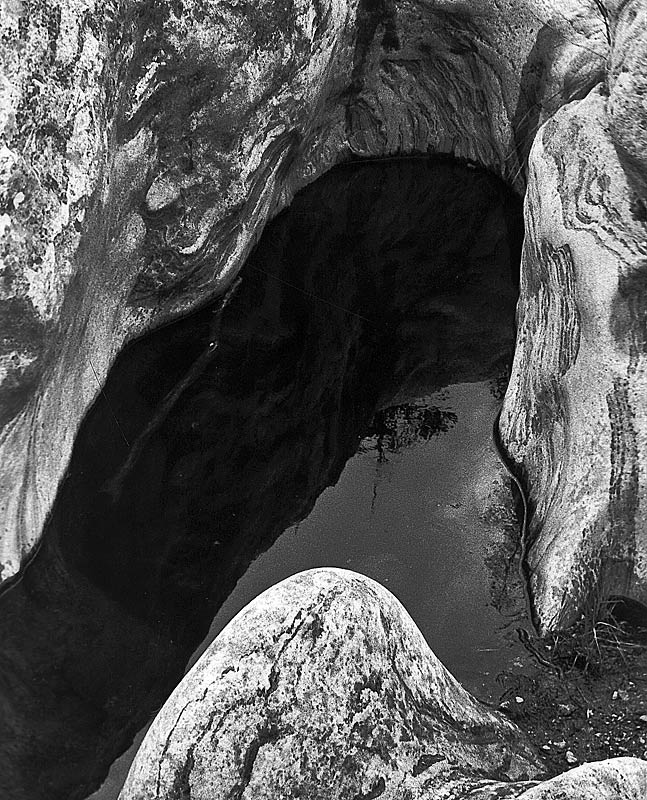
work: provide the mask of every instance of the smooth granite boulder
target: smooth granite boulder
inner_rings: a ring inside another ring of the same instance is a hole
[[[530,800],[640,800],[647,794],[647,762],[632,758],[619,758],[584,765],[538,784],[542,765],[511,721],[472,698],[442,666],[401,604],[384,587],[358,573],[332,568],[306,571],[281,582],[256,598],[222,631],[176,689],[147,731],[118,800],[225,800],[280,800],[301,797],[311,800],[355,800],[381,797],[385,800],[489,800],[515,798]]]
[[[637,758],[619,757],[603,761],[584,764],[525,791],[519,795],[519,800],[595,800],[640,800],[647,796],[647,762]]]
[[[522,465],[530,504],[527,558],[534,608],[543,630],[569,625],[583,609],[592,615],[608,595],[628,596],[647,604],[647,531],[645,466],[647,462],[647,326],[647,220],[631,182],[618,157],[608,114],[609,101],[601,85],[584,99],[561,109],[538,133],[530,157],[530,174],[525,206],[525,228],[515,361],[501,420],[503,437],[513,458]]]
[[[472,698],[442,666],[401,604],[384,587],[365,577],[339,568],[303,572],[272,587],[249,604],[216,639],[174,691],[146,734],[120,796],[120,800],[166,800],[183,797],[201,800],[304,797],[308,800],[346,798],[459,798],[488,779],[527,781],[541,773],[541,763],[512,722]]]

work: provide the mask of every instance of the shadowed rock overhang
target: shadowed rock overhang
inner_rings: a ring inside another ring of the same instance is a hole
[[[336,164],[352,158],[447,153],[491,169],[526,197],[526,229],[515,365],[502,417],[502,436],[528,487],[531,515],[527,559],[536,615],[544,628],[565,624],[586,604],[609,592],[647,600],[644,525],[647,418],[644,407],[645,283],[645,7],[636,1],[615,5],[527,0],[495,3],[275,0],[250,4],[132,0],[37,2],[12,1],[2,19],[3,65],[0,162],[2,276],[0,351],[0,559],[3,580],[13,577],[37,544],[66,468],[77,428],[124,344],[214,298],[230,285],[266,222],[289,203],[295,192]]]

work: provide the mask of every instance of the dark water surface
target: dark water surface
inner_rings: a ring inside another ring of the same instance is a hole
[[[289,209],[269,225],[244,270],[242,283],[224,312],[215,304],[126,348],[111,372],[104,393],[85,419],[40,551],[15,587],[0,597],[0,796],[13,800],[87,798],[177,684],[197,648],[260,590],[304,567],[339,564],[376,577],[400,597],[440,657],[466,685],[487,698],[495,691],[492,676],[515,656],[499,630],[510,623],[492,607],[502,569],[491,567],[509,544],[510,497],[489,440],[512,347],[521,225],[519,206],[492,177],[457,165],[419,160],[338,168],[298,195]],[[98,797],[113,797],[120,779],[116,770]]]
[[[257,557],[214,618],[209,637],[192,658],[192,664],[207,645],[248,602],[270,586],[302,570],[318,566],[335,566],[357,571],[382,583],[402,601],[438,657],[467,689],[483,699],[494,701],[502,691],[495,677],[511,663],[509,623],[493,605],[490,558],[505,553],[505,540],[499,517],[489,519],[496,511],[499,468],[491,440],[492,423],[500,404],[494,384],[485,381],[451,386],[435,395],[393,409],[400,441],[384,435],[382,444],[376,435],[362,439],[358,453],[348,460],[337,484],[324,490],[306,519],[290,527],[269,550]],[[445,411],[447,431],[418,428],[419,418],[411,422],[412,410]]]

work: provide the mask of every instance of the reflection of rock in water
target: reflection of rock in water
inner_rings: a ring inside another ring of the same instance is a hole
[[[426,166],[420,162],[350,168],[331,173],[297,197],[291,209],[269,226],[248,265],[243,283],[222,316],[218,348],[162,416],[158,410],[212,343],[216,316],[209,308],[128,348],[120,358],[78,438],[67,481],[60,494],[41,551],[14,590],[0,598],[0,687],[4,730],[0,745],[0,794],[13,800],[75,800],[97,785],[111,763],[168,695],[215,613],[251,560],[289,525],[307,514],[323,488],[335,481],[373,415],[406,382],[439,387],[450,381],[485,379],[511,351],[515,294],[507,255],[519,244],[510,233],[511,208],[494,179],[451,165]],[[137,442],[155,417],[138,460],[126,471],[115,495],[103,490],[123,468],[129,452],[115,423],[115,416],[129,443]],[[424,298],[432,295],[451,298],[452,314],[432,306],[425,317]],[[402,323],[414,316],[421,321],[414,332]]]
[[[380,457],[384,457],[385,451],[397,452],[419,440],[427,441],[441,433],[446,432],[456,424],[457,416],[454,412],[448,409],[442,409],[432,405],[427,405],[422,403],[416,404],[411,403],[380,409],[374,416],[368,431],[368,437],[375,437],[375,446]],[[367,449],[367,443],[363,441],[363,449]]]

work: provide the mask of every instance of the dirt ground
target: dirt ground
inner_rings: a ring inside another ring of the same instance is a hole
[[[613,603],[597,611],[595,624],[583,617],[571,629],[540,638],[534,635],[523,605],[523,580],[520,565],[519,531],[521,519],[519,499],[508,477],[501,473],[492,481],[492,491],[482,517],[483,524],[498,526],[502,533],[500,544],[487,561],[492,578],[491,591],[492,604],[507,618],[514,620],[509,634],[515,639],[515,656],[506,670],[497,677],[501,690],[499,706],[527,735],[543,757],[550,775],[558,774],[583,763],[618,756],[633,756],[647,760],[647,608],[636,603]]]
[[[618,756],[631,756],[647,759],[647,628],[618,621],[610,617],[594,626],[587,626],[583,619],[571,629],[542,639],[528,639],[526,646],[530,653],[534,653],[535,669],[505,672],[500,678],[503,689],[499,707],[523,729],[545,759],[551,776],[583,763]]]

